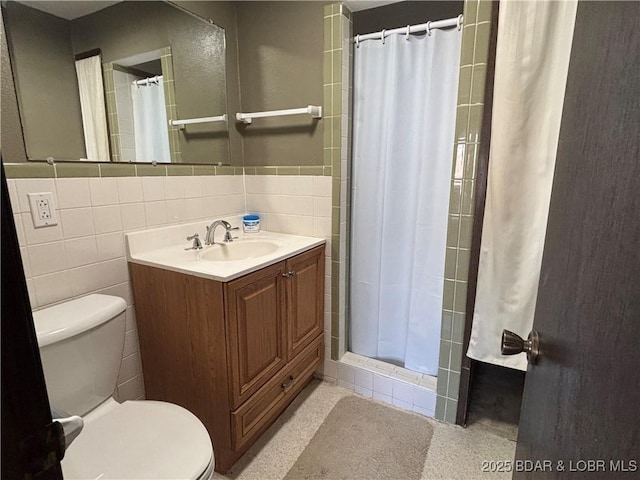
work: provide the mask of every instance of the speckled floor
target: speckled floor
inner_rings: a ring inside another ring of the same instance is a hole
[[[231,472],[223,476],[215,473],[214,479],[263,480],[271,480],[282,479],[294,464],[334,406],[341,398],[354,394],[350,391],[330,383],[314,380],[285,411],[280,417],[236,464]],[[493,461],[514,460],[515,442],[495,435],[481,426],[473,426],[466,428],[449,425],[430,419],[434,427],[434,431],[422,474],[422,479],[478,479],[511,478],[509,473],[498,474],[482,471],[482,461]]]

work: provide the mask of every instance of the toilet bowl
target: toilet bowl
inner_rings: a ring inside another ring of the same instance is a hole
[[[197,417],[182,407],[165,402],[138,400],[119,403],[112,396],[116,386],[124,344],[126,303],[119,297],[95,294],[41,310],[33,314],[50,404],[56,410],[83,417],[84,429],[67,449],[62,464],[64,479],[169,479],[208,480],[212,477],[215,464],[212,445],[207,430]]]

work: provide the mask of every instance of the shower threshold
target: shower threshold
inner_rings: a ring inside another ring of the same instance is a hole
[[[344,388],[348,389],[359,395],[409,411],[434,418],[437,399],[436,389],[437,377],[423,374],[377,360],[369,358],[347,351],[337,363],[336,378],[325,376],[325,380],[333,382]]]
[[[437,377],[430,375],[417,372],[382,361],[350,352],[346,352],[340,361],[352,366],[394,379],[418,386],[424,387],[429,390],[436,391]]]

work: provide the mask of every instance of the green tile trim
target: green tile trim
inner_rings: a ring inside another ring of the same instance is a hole
[[[455,423],[456,418],[457,414],[457,400],[446,399],[446,410],[444,420],[449,423]]]
[[[193,168],[194,175],[198,176],[205,175],[216,175],[216,170],[214,166],[206,165],[194,165]]]
[[[9,178],[55,178],[56,174],[54,166],[41,162],[33,163],[3,163],[6,177]]]
[[[234,167],[226,166],[217,166],[215,167],[216,175],[235,175],[235,171]]]
[[[437,397],[435,414],[435,418],[439,420],[444,421],[445,420],[446,398],[442,396],[438,395]]]
[[[485,84],[486,78],[486,65],[475,65],[473,68],[473,81],[471,87],[470,99],[470,103],[475,104],[480,104],[484,103]]]
[[[166,176],[166,165],[136,165],[137,176]]]
[[[245,167],[244,169],[245,175],[256,175],[256,167]]]
[[[100,177],[100,168],[98,163],[90,164],[70,163],[66,164],[58,163],[55,168],[57,177],[60,178],[87,177]]]
[[[256,167],[256,174],[259,175],[277,175],[277,167],[275,166],[258,166],[260,167]]]
[[[491,28],[491,23],[483,23],[476,26],[475,46],[474,61],[473,59],[474,64],[484,63],[488,63],[488,53],[490,40]]]
[[[331,357],[332,359],[337,361],[341,358],[339,358],[339,353],[340,339],[336,337],[331,337]]]
[[[135,165],[129,164],[100,164],[100,176],[103,177],[129,177],[127,176],[136,177],[136,170]]]
[[[323,46],[325,52],[332,49],[332,34],[331,36],[332,23],[330,18],[327,18],[327,15],[325,14],[323,27],[324,27],[323,37],[324,41]]]
[[[321,176],[324,174],[324,170],[322,166],[300,166],[300,175],[306,175]]]
[[[462,343],[452,342],[451,345],[451,355],[450,362],[449,366],[450,372],[461,372],[461,364],[463,355],[464,355]],[[458,391],[457,387],[454,395],[448,395],[449,399],[450,398],[458,399]]]
[[[464,15],[464,26],[476,23],[477,12],[478,8],[478,0],[468,0],[464,2],[463,17]]]
[[[446,256],[443,307],[443,323],[441,333],[441,353],[437,384],[436,418],[451,423],[455,423],[461,366],[464,354],[462,346],[466,316],[467,286],[473,221],[478,154],[481,131],[489,40],[491,29],[491,12],[492,6],[490,1],[466,0],[464,8],[465,24],[463,31],[456,126],[455,148],[452,171],[452,191],[450,199]],[[453,266],[453,252],[457,260]],[[451,319],[451,324],[446,323]]]
[[[451,334],[451,338],[452,342],[457,342],[462,344],[464,337],[465,314],[459,313],[453,313],[452,316]]]
[[[438,373],[438,379],[443,381],[438,381],[436,389],[436,393],[441,396],[446,397],[448,386],[448,371],[441,368],[439,368]],[[442,344],[441,347],[442,350]]]
[[[477,23],[484,22],[491,22],[492,6],[492,1],[488,0],[480,0],[478,4],[477,15]]]
[[[292,167],[284,166],[278,166],[277,169],[277,175],[300,175],[300,169],[299,167],[291,166]]]
[[[460,373],[449,371],[449,377],[447,391],[447,398],[457,398],[460,382]],[[454,420],[455,422],[455,417]]]
[[[471,97],[472,75],[472,65],[467,65],[460,68],[459,79],[458,97],[457,101],[458,105],[471,103]]]
[[[475,37],[476,29],[475,25],[470,25],[463,28],[462,44],[461,49],[461,60],[460,62],[461,66],[464,66],[473,64],[473,60],[475,41]],[[466,17],[464,21],[466,25]]]
[[[168,176],[193,176],[193,166],[181,165],[167,165],[166,167]]]
[[[332,206],[332,216],[331,229],[332,235],[339,235],[340,229],[340,207],[338,206]]]
[[[441,340],[451,340],[452,336],[453,322],[453,312],[443,312],[441,322]]]
[[[324,176],[332,176],[332,167],[328,166],[325,166],[324,169]]]

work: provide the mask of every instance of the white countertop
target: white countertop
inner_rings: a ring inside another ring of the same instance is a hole
[[[183,224],[135,232],[126,234],[127,258],[129,262],[155,267],[223,282],[227,282],[325,243],[324,239],[263,231],[245,234],[240,230],[231,232],[238,237],[232,244],[263,242],[270,242],[277,246],[275,251],[258,257],[229,261],[217,261],[205,259],[215,249],[221,250],[228,247],[221,242],[225,228],[217,228],[216,241],[222,243],[209,246],[204,245],[205,227],[212,221],[200,221],[187,224]],[[185,237],[198,233],[204,248],[200,250],[184,250],[192,245]],[[240,217],[226,218],[234,227],[241,224]]]

